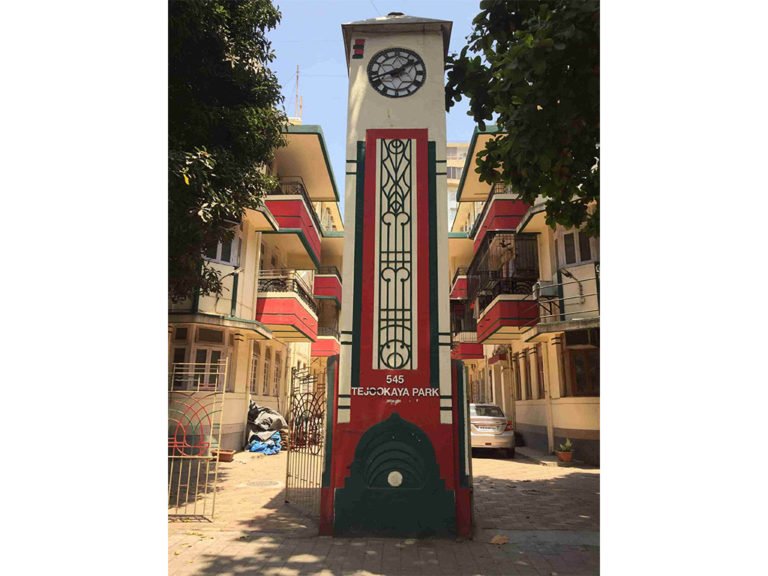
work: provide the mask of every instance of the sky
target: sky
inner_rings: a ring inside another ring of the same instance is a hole
[[[393,11],[403,12],[408,15],[453,21],[449,52],[457,52],[464,46],[466,36],[470,33],[472,20],[479,11],[479,0],[274,0],[282,14],[282,20],[277,29],[269,34],[277,57],[272,67],[282,86],[286,111],[289,116],[295,116],[296,66],[300,67],[299,92],[303,99],[302,124],[316,124],[321,126],[325,137],[338,190],[343,204],[344,184],[347,92],[348,80],[341,28],[341,24],[385,15]],[[462,99],[447,116],[447,137],[449,142],[470,140],[475,124],[467,114],[467,101]]]

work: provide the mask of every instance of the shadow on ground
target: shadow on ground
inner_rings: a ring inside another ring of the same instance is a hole
[[[279,575],[321,574],[326,575],[461,575],[465,574],[500,575],[584,575],[599,574],[599,471],[552,468],[547,479],[527,479],[528,474],[542,474],[540,465],[517,458],[513,461],[496,462],[492,455],[482,455],[483,465],[501,467],[514,466],[515,476],[507,479],[487,474],[475,475],[475,513],[476,527],[474,540],[371,538],[334,538],[317,536],[317,523],[286,503],[284,487],[263,505],[262,515],[232,523],[231,530],[198,542],[194,532],[179,538],[180,555],[176,563],[171,555],[171,574],[220,576],[248,574]]]

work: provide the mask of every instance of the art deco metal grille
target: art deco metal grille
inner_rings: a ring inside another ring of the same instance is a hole
[[[378,219],[377,226],[378,232],[376,305],[378,312],[374,336],[374,369],[415,369],[415,333],[413,323],[415,314],[414,283],[415,258],[413,240],[415,231],[413,153],[413,141],[400,139],[382,139],[379,146]]]

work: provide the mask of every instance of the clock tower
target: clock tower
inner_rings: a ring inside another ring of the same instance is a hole
[[[342,25],[349,77],[345,190],[345,233],[340,358],[334,386],[329,388],[329,439],[322,485],[321,529],[323,533],[397,536],[468,535],[471,530],[471,497],[465,391],[460,372],[452,366],[450,356],[449,289],[447,245],[446,135],[444,68],[452,22],[414,17],[394,12],[382,17]]]

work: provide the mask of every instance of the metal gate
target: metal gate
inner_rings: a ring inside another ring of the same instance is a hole
[[[227,370],[227,359],[218,362],[204,363],[174,363],[169,376],[168,399],[168,508],[169,520],[212,520],[215,509],[216,484],[218,477],[218,458],[216,452],[220,445]]]
[[[295,367],[292,371],[292,377],[288,423],[289,428],[287,462],[286,489],[285,501],[295,506],[311,517],[319,518],[320,510],[320,496],[324,457],[326,413],[325,391],[317,389],[317,377],[310,374],[308,369],[297,370]]]

